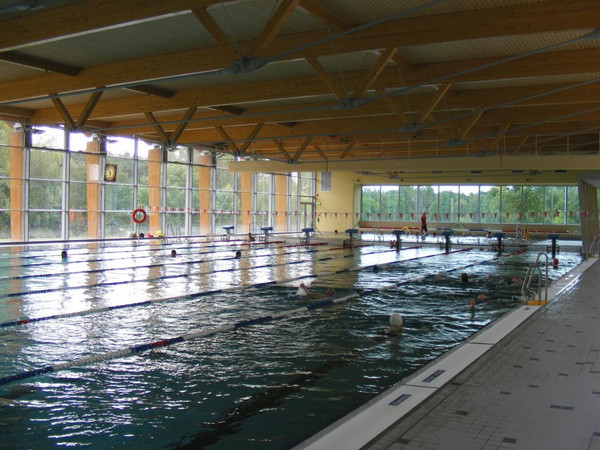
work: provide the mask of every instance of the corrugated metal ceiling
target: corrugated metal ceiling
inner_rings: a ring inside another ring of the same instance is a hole
[[[141,57],[190,49],[206,46],[214,45],[214,40],[192,13],[186,13],[178,15],[160,18],[147,22],[101,31],[35,46],[22,51],[22,53],[42,58],[50,58],[54,61],[76,67],[88,67],[118,61],[130,59],[134,55]]]
[[[348,23],[359,24],[370,22],[395,14],[432,3],[428,0],[381,0],[375,1],[353,0],[320,0],[320,5],[334,12]],[[439,4],[427,7],[417,12],[412,13],[405,17],[419,17],[442,14],[446,14],[463,11],[473,11],[483,9],[499,7],[506,7],[514,5],[541,3],[548,0],[446,0]]]
[[[553,33],[542,33],[524,36],[511,36],[462,41],[456,41],[407,47],[402,47],[399,53],[413,64],[428,64],[475,59],[498,58],[513,55],[518,55],[575,39],[583,36],[593,30],[588,30],[557,32]],[[562,46],[552,51],[563,51],[596,48],[600,48],[600,40],[590,39]]]

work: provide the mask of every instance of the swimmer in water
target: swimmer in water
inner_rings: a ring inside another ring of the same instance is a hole
[[[324,293],[318,292],[313,292],[309,290],[307,286],[303,283],[300,283],[298,291],[298,295],[304,296],[308,299],[318,299],[330,297],[334,295],[334,290],[330,288]]]
[[[461,276],[461,283],[465,284],[469,282],[469,277],[467,273],[462,273]]]
[[[237,250],[235,254],[235,259],[240,259],[242,254],[240,250]]]

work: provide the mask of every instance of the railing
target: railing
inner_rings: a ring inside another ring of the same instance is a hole
[[[173,224],[168,223],[167,226],[167,231],[165,237],[165,242],[168,242],[169,234],[169,230],[171,231],[171,235],[174,239],[175,237],[175,242],[180,243],[181,241],[181,231],[179,226],[176,231],[172,225]]]
[[[595,235],[595,236],[591,243],[589,248],[588,255],[595,256],[593,257],[598,257],[600,254],[600,235]],[[597,242],[598,246],[598,252],[593,252],[594,246]]]
[[[525,304],[528,304],[536,299],[536,291],[531,288],[532,283],[536,274],[537,274],[537,304],[541,305],[547,301],[548,293],[548,269],[549,259],[547,253],[539,253],[536,261],[527,270],[521,288],[521,292]],[[542,255],[545,259],[545,277],[543,281],[545,293],[544,299],[541,298],[542,282],[542,275],[539,262]]]
[[[313,225],[314,230],[313,232],[313,236],[316,238],[323,239],[323,235],[321,231],[318,229],[316,225]]]
[[[383,233],[380,227],[376,226],[373,226],[373,233],[377,238],[380,241],[382,241],[384,237]]]

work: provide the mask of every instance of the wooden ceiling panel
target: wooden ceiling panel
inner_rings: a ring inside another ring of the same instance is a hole
[[[159,143],[202,144],[227,143],[228,152],[297,162],[388,158],[417,156],[474,155],[481,151],[521,154],[589,152],[599,148],[600,121],[600,34],[589,32],[597,27],[596,0],[497,1],[494,8],[461,11],[458,2],[447,13],[402,17],[415,1],[397,0],[392,17],[381,16],[375,23],[351,24],[343,19],[359,12],[329,10],[317,0],[287,0],[274,9],[270,19],[232,16],[228,23],[213,20],[210,7],[223,0],[175,0],[167,2],[148,2],[140,0],[88,0],[27,13],[0,22],[0,60],[35,66],[45,73],[31,76],[31,72],[13,71],[10,79],[0,76],[0,117],[17,116],[39,126],[61,124],[113,135],[139,135]],[[84,35],[154,21],[169,15],[189,14],[192,10],[198,19],[196,24],[213,37],[214,45],[141,56],[133,53],[123,60],[70,70],[44,51],[43,43],[65,41]],[[313,68],[311,72],[277,75],[271,63],[290,60]],[[323,22],[321,31],[302,29],[302,21],[287,21],[297,9]],[[236,41],[236,28],[242,32],[253,19],[257,34],[251,40]],[[459,49],[493,48],[494,57]],[[19,49],[38,55],[37,59],[17,60]],[[201,77],[210,72],[217,84],[204,86]],[[453,57],[440,63],[439,55],[452,46]],[[321,65],[319,56],[339,63]],[[262,81],[245,75],[257,71]],[[126,89],[128,97],[110,95]],[[176,83],[185,78],[186,90]],[[257,107],[262,101],[273,105]],[[259,0],[238,0],[250,4]]]

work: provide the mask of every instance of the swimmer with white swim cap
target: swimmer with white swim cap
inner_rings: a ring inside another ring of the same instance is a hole
[[[390,317],[389,321],[390,323],[390,330],[394,332],[402,331],[403,327],[403,319],[401,315],[397,313],[393,313]]]

